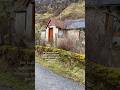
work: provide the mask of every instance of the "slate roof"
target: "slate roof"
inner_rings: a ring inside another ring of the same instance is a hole
[[[58,20],[54,19],[50,19],[47,24],[47,26],[54,25],[52,26],[57,26],[58,28],[67,29],[76,29],[85,28],[85,19],[71,20],[67,20],[63,22],[63,21]]]
[[[66,29],[76,29],[85,28],[85,19],[80,19],[76,20],[67,20],[65,21],[65,25]]]
[[[103,5],[107,5],[105,6],[109,5],[107,6],[112,5],[120,5],[120,0],[86,0],[86,6],[99,5],[97,6],[101,5],[99,6]]]

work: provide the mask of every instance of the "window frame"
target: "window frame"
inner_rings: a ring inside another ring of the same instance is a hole
[[[64,36],[64,30],[62,29],[58,29],[58,38],[63,38]],[[60,34],[62,30],[62,35],[60,35]]]

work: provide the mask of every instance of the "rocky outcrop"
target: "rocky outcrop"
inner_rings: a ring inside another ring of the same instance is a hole
[[[55,16],[59,15],[60,13],[61,12],[68,6],[72,3],[78,2],[79,1],[83,1],[81,0],[36,0],[36,12],[39,13],[45,13],[49,11],[49,12],[53,12]]]

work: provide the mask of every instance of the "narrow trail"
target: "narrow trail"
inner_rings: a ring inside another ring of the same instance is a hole
[[[35,66],[35,90],[85,90],[85,87],[81,85],[81,86],[77,83],[72,81],[72,80],[67,79],[61,76],[55,74],[51,71],[48,70],[40,65],[36,63]]]

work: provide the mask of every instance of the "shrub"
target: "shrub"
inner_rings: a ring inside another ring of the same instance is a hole
[[[86,86],[92,88],[92,90],[120,90],[120,69],[118,68],[107,67],[90,61],[87,61],[86,66],[87,66],[86,73],[86,81],[88,81],[86,84]],[[92,86],[89,85],[91,84]]]
[[[85,55],[71,52],[72,51],[68,51],[61,49],[53,48],[41,46],[36,46],[36,50],[39,55],[41,55],[43,51],[44,52],[58,52],[61,58],[61,60],[65,60],[63,59],[67,58],[69,62],[71,60],[77,61],[84,62],[85,58]]]
[[[31,49],[24,49],[19,47],[18,49],[18,47],[6,46],[2,46],[0,49],[0,57],[2,61],[1,66],[5,63],[5,66],[7,63],[7,69],[8,67],[7,71],[9,72],[10,70],[11,72],[12,73],[20,78],[24,79],[25,81],[25,78],[31,78],[32,76],[29,77],[28,75],[28,77],[26,76],[19,75],[19,72],[22,73],[20,70],[20,68],[26,67],[30,67],[34,66],[34,64],[32,65],[27,65],[27,63],[31,63],[35,61],[33,61],[35,57],[34,56],[34,51]],[[29,71],[25,70],[27,71],[23,71],[23,74],[25,72],[29,73]],[[3,73],[5,71],[3,67],[2,69]],[[21,62],[23,62],[26,64],[21,64]],[[18,72],[17,76],[16,73],[16,72]]]

